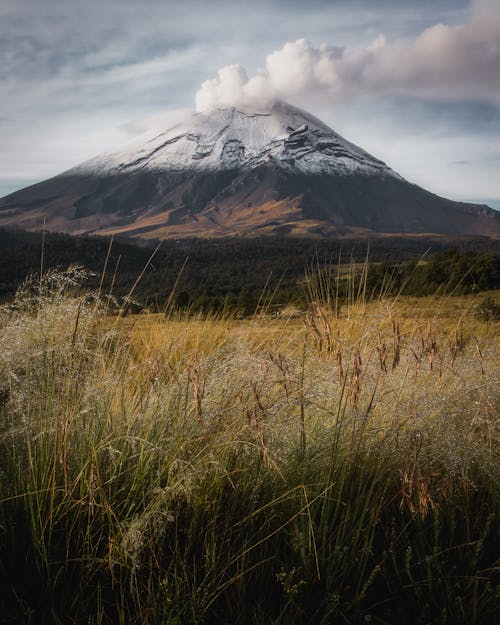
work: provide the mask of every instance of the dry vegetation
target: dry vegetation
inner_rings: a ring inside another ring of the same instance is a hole
[[[39,290],[25,287],[13,304],[0,309],[0,621],[16,623],[174,624],[427,623],[489,625],[495,621],[498,536],[498,323],[476,319],[474,297],[380,301],[364,304],[360,295],[336,314],[323,293],[312,293],[310,312],[300,316],[243,320],[149,315],[111,319],[101,298],[71,294],[78,274],[48,275]]]

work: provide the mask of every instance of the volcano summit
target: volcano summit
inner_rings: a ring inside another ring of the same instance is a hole
[[[247,113],[232,108],[194,114],[168,129],[137,141],[124,151],[99,156],[48,180],[21,190],[0,199],[0,226],[15,226],[27,229],[40,229],[44,221],[48,230],[72,233],[118,234],[144,238],[254,236],[264,235],[297,236],[362,236],[369,233],[390,234],[500,235],[500,215],[487,206],[456,202],[440,197],[406,181],[384,163],[344,139],[315,117],[286,103],[276,103],[269,113]]]

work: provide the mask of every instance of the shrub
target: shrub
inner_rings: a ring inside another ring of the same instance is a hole
[[[477,307],[476,312],[476,316],[479,320],[487,322],[496,321],[500,320],[500,304],[495,301],[491,296],[487,296]]]

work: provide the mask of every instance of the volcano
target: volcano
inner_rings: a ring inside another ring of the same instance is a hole
[[[0,226],[13,226],[29,230],[40,229],[44,223],[47,230],[77,234],[90,233],[150,238],[258,236],[264,235],[333,237],[338,236],[433,234],[453,236],[500,234],[500,214],[487,206],[457,202],[440,197],[405,180],[384,163],[343,138],[314,116],[288,104],[278,103],[267,113],[245,112],[232,108],[190,115],[170,128],[141,138],[122,151],[101,155],[50,179],[18,191],[0,199]]]

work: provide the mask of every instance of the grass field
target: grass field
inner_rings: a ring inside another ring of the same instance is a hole
[[[310,309],[272,318],[264,314],[251,319],[180,317],[176,314],[110,317],[99,298],[75,295],[72,276],[48,278],[35,298],[28,288],[13,304],[0,309],[0,623],[285,625],[342,623],[492,625],[498,617],[499,515],[498,413],[499,322],[479,320],[475,311],[481,298],[472,296],[385,300],[366,303],[359,296],[341,307],[331,307],[320,293],[312,294]]]

